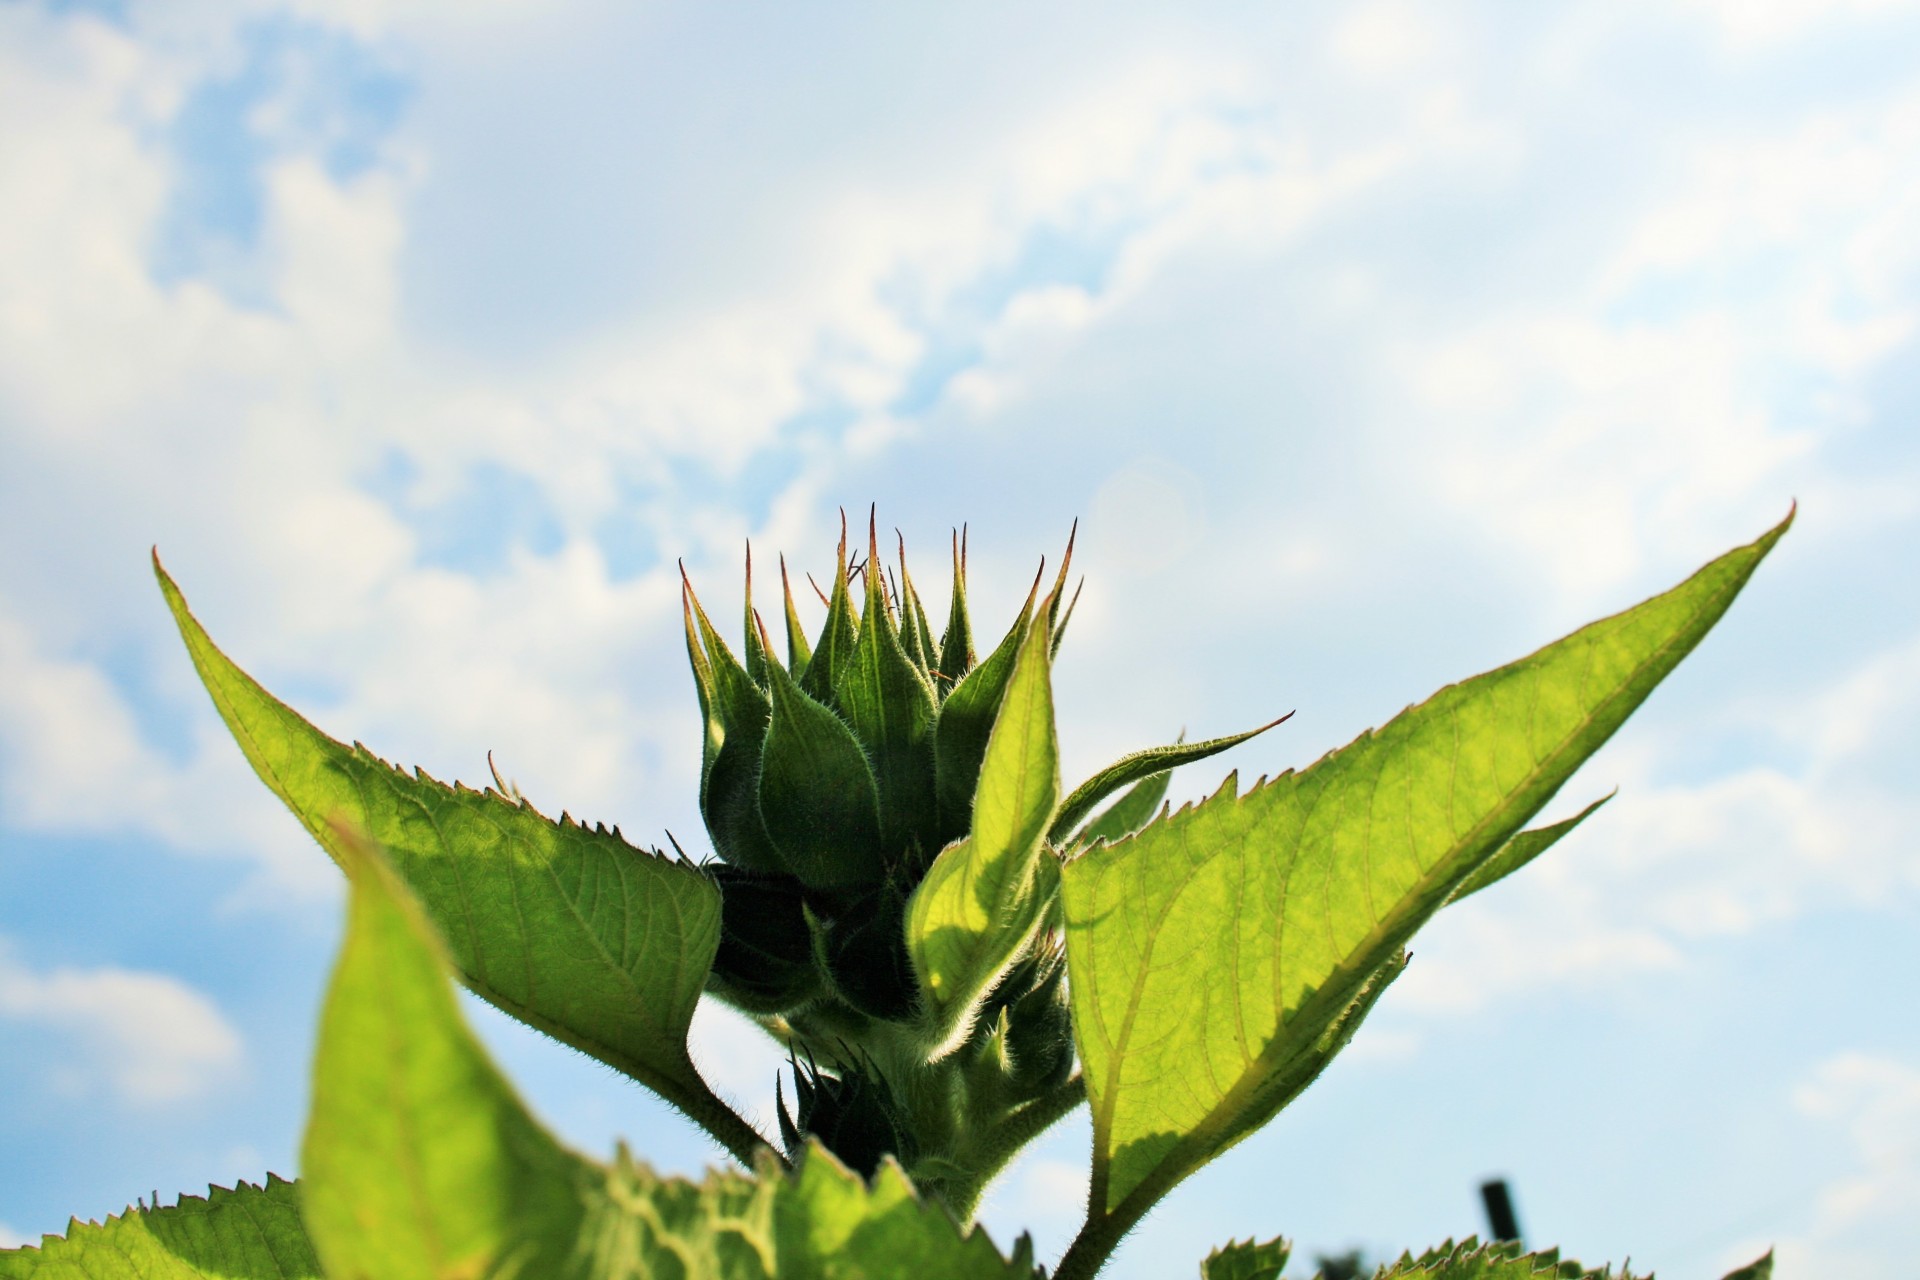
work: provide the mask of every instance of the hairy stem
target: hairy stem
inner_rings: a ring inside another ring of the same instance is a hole
[[[673,1095],[662,1094],[678,1109],[714,1138],[744,1169],[754,1169],[757,1153],[762,1149],[772,1149],[780,1156],[783,1165],[788,1163],[785,1156],[749,1123],[709,1089],[703,1088],[698,1092],[675,1090]]]
[[[967,1162],[974,1172],[965,1180],[951,1183],[943,1189],[943,1197],[960,1221],[970,1221],[981,1195],[992,1180],[1017,1153],[1086,1099],[1084,1077],[1077,1073],[1072,1078],[1028,1103],[999,1124],[976,1151],[969,1152]]]

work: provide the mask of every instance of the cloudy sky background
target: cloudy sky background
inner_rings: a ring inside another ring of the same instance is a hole
[[[1441,919],[1348,1057],[1291,1112],[1176,1192],[1115,1258],[1120,1280],[1188,1274],[1213,1244],[1255,1233],[1381,1256],[1481,1229],[1476,1183],[1508,1175],[1531,1240],[1689,1280],[1780,1245],[1784,1276],[1907,1277],[1920,1207],[1920,793],[1920,230],[1920,5],[1908,0],[1728,0],[1250,6],[682,7],[571,3],[6,3],[0,3],[0,902],[0,1241],[21,1241],[147,1197],[294,1170],[315,1007],[340,923],[337,875],[247,770],[194,680],[146,568],[155,543],[217,640],[325,728],[445,777],[483,778],[488,749],[540,807],[696,839],[697,717],[678,630],[676,556],[715,606],[737,598],[741,541],[822,570],[842,505],[900,528],[935,583],[951,525],[971,521],[975,596],[991,630],[1078,516],[1087,586],[1058,677],[1069,782],[1125,749],[1299,714],[1258,742],[1176,778],[1176,796],[1309,760],[1435,689],[1651,594],[1800,505],[1800,522],[1716,633],[1549,809],[1555,817],[1618,785],[1620,796],[1541,867]],[[595,1066],[480,1009],[475,1018],[546,1120],[590,1152],[623,1135],[659,1165],[692,1172],[714,1156],[692,1127]],[[1066,1123],[1001,1181],[986,1212],[997,1239],[1029,1228],[1051,1258],[1076,1226],[1088,1135]],[[763,1106],[777,1058],[741,1022],[703,1017],[700,1058],[726,1092]]]

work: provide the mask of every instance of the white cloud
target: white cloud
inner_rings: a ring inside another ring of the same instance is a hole
[[[48,1027],[69,1039],[74,1053],[56,1071],[52,1087],[84,1098],[101,1092],[135,1108],[163,1106],[210,1095],[232,1080],[245,1061],[241,1036],[208,997],[180,980],[161,974],[110,967],[33,970],[0,948],[0,1019]]]
[[[1856,1167],[1811,1195],[1811,1213],[1795,1212],[1794,1218],[1811,1217],[1806,1226],[1783,1238],[1756,1238],[1727,1249],[1723,1261],[1751,1259],[1772,1243],[1781,1275],[1842,1275],[1860,1280],[1894,1280],[1911,1274],[1912,1223],[1920,1212],[1920,1069],[1897,1059],[1858,1052],[1842,1052],[1824,1061],[1793,1094],[1794,1107],[1808,1118],[1843,1135]]]
[[[0,1249],[17,1248],[33,1243],[37,1243],[37,1238],[33,1241],[29,1241],[25,1235],[5,1223],[0,1222]]]
[[[1703,943],[1819,911],[1884,909],[1920,893],[1920,859],[1910,835],[1920,824],[1920,802],[1875,782],[1869,771],[1911,732],[1907,710],[1920,703],[1920,645],[1902,645],[1878,656],[1829,686],[1795,698],[1769,697],[1726,710],[1720,727],[1697,719],[1602,756],[1609,782],[1618,781],[1622,794],[1550,855],[1500,887],[1448,909],[1395,992],[1396,1008],[1425,1013],[1480,1008],[1506,994],[1569,982],[1608,983],[1680,968]],[[1676,780],[1675,771],[1717,729],[1805,752],[1795,767],[1761,764],[1725,770],[1694,783]]]
[[[232,744],[203,734],[189,763],[177,763],[147,743],[119,691],[97,667],[83,661],[52,659],[36,652],[25,627],[0,612],[0,815],[17,829],[110,834],[134,831],[152,834],[185,852],[208,851],[252,860],[267,874],[276,891],[308,894],[332,885],[334,877],[271,795],[254,782]]]
[[[1769,49],[1816,33],[1818,29],[1835,30],[1910,15],[1920,8],[1911,0],[1690,0],[1686,7],[1707,16],[1730,46],[1745,51]]]

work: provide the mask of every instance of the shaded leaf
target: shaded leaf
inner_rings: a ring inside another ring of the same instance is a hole
[[[333,818],[342,817],[382,845],[440,926],[467,986],[502,1010],[639,1080],[705,1123],[719,1106],[687,1058],[686,1032],[720,936],[720,893],[696,868],[629,845],[616,831],[548,819],[524,803],[398,771],[360,747],[348,748],[321,733],[251,679],[214,646],[156,560],[156,572],[197,670],[251,765],[337,862],[345,857]]]
[[[232,1189],[210,1188],[207,1197],[182,1196],[175,1206],[130,1209],[101,1223],[71,1222],[65,1237],[45,1236],[40,1245],[0,1251],[0,1280],[318,1280],[322,1272],[300,1216],[300,1192],[294,1183],[269,1175],[264,1187],[240,1182]]]
[[[529,1115],[461,1020],[430,928],[398,878],[385,871],[376,850],[350,845],[353,885],[349,932],[327,999],[316,1066],[314,1108],[305,1145],[305,1209],[328,1274],[375,1280],[506,1275],[558,1280],[613,1280],[668,1275],[698,1280],[872,1280],[922,1273],[965,1280],[1032,1280],[1031,1250],[1023,1239],[1010,1263],[980,1231],[962,1232],[943,1209],[918,1197],[896,1163],[885,1161],[870,1185],[813,1145],[790,1175],[768,1149],[755,1155],[753,1175],[723,1169],[695,1181],[663,1177],[621,1153],[610,1168],[568,1153]]]
[[[590,1165],[560,1148],[532,1118],[468,1031],[448,982],[442,948],[415,900],[371,846],[345,835],[340,844],[352,888],[346,936],[323,1007],[313,1075],[313,1098],[302,1151],[304,1217],[329,1276],[385,1280],[516,1273],[533,1277],[574,1274],[575,1241],[582,1236],[594,1174]]]
[[[1303,1051],[1348,1017],[1358,994],[1475,869],[1501,849],[1715,623],[1785,528],[1785,522],[1758,541],[1717,559],[1672,591],[1597,623],[1508,666],[1449,688],[1300,773],[1288,773],[1237,798],[1232,789],[1065,864],[1063,883],[1074,1019],[1094,1125],[1093,1213],[1131,1221],[1175,1183],[1268,1119],[1291,1094],[1278,1084]]]

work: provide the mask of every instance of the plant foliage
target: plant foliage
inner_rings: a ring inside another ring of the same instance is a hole
[[[965,542],[956,536],[947,623],[935,631],[901,554],[885,567],[874,527],[856,564],[842,535],[822,627],[807,636],[782,563],[784,645],[777,645],[747,593],[738,655],[685,582],[682,611],[701,724],[700,806],[715,857],[702,863],[629,843],[617,829],[542,816],[510,786],[450,786],[330,739],[262,688],[214,645],[156,559],[154,568],[197,671],[248,760],[352,881],[346,938],[324,1006],[300,1183],[276,1179],[126,1213],[0,1256],[0,1280],[15,1277],[689,1277],[1037,1276],[1025,1238],[1007,1256],[968,1223],[984,1186],[1022,1146],[1084,1100],[1094,1133],[1087,1222],[1053,1275],[1091,1277],[1131,1227],[1182,1180],[1272,1118],[1326,1068],[1404,968],[1408,940],[1436,912],[1535,859],[1601,804],[1541,827],[1526,824],[1715,624],[1792,520],[1788,520],[1661,595],[1433,697],[1312,764],[1169,811],[1168,774],[1274,727],[1132,753],[1068,790],[1061,781],[1051,675],[1073,607],[1065,596],[1072,545],[1044,596],[1042,571],[1005,636],[981,659],[968,609]],[[448,979],[653,1090],[706,1130],[738,1163],[695,1182],[658,1176],[622,1151],[604,1165],[562,1148],[529,1113],[464,1025]],[[760,1134],[701,1079],[686,1038],[703,994],[741,1009],[788,1050],[791,1072],[776,1084],[780,1134]],[[1391,1263],[1377,1280],[1612,1276],[1545,1254],[1467,1240]],[[1199,1265],[1203,1280],[1274,1280],[1287,1266],[1287,1244],[1224,1245]],[[1770,1276],[1770,1254],[1728,1279]]]

